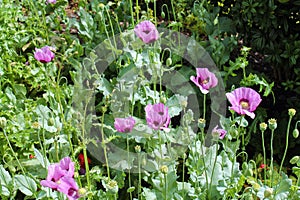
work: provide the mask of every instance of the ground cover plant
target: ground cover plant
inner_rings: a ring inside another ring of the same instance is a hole
[[[277,100],[276,88],[280,86],[265,74],[253,67],[251,60],[256,55],[267,54],[269,48],[257,47],[259,38],[255,34],[256,42],[250,42],[252,38],[246,32],[259,25],[251,20],[257,10],[267,9],[260,3],[248,1],[241,4],[229,1],[194,1],[172,0],[168,2],[148,0],[143,1],[121,0],[110,1],[102,0],[89,1],[85,0],[69,1],[64,0],[12,1],[1,0],[0,5],[1,16],[0,57],[0,151],[2,158],[0,165],[0,199],[143,199],[147,200],[162,199],[170,200],[189,199],[300,199],[300,158],[296,151],[299,133],[298,127],[299,117],[297,103],[287,108],[277,116],[271,109]],[[287,52],[289,48],[289,40],[278,46],[287,45],[281,61],[287,59],[289,69],[297,70],[298,56],[289,57]],[[290,89],[297,88],[297,78],[290,82],[284,82],[283,86]],[[289,2],[268,3],[270,9],[285,8],[283,4]],[[277,74],[283,68],[278,62]],[[291,42],[295,50],[298,42]],[[269,30],[274,23],[263,30]],[[292,18],[291,22],[300,23]],[[292,5],[298,6],[297,0]],[[275,61],[270,58],[267,62]]]

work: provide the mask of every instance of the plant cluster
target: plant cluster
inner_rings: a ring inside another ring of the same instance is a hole
[[[269,84],[264,78],[247,70],[250,48],[243,46],[235,60],[231,59],[231,53],[237,46],[238,37],[234,35],[234,20],[220,15],[225,6],[217,7],[207,1],[191,3],[183,0],[172,0],[158,8],[162,1],[148,1],[142,2],[129,0],[101,1],[30,0],[26,1],[0,1],[2,30],[0,46],[1,55],[0,62],[0,152],[3,158],[0,164],[0,195],[2,199],[142,199],[277,199],[300,199],[300,158],[296,154],[290,161],[293,170],[287,171],[285,163],[288,150],[291,128],[294,139],[299,137],[298,120],[292,128],[297,113],[293,108],[288,110],[283,154],[279,164],[274,158],[273,142],[276,137],[277,120],[272,118],[267,121],[262,105],[264,98],[272,94],[273,83]],[[246,148],[254,133],[262,138],[257,143],[263,147],[253,159]],[[243,3],[243,12],[249,4]]]

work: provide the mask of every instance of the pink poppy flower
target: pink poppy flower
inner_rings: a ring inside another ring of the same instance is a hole
[[[61,178],[60,183],[57,189],[58,191],[63,193],[66,194],[69,200],[75,200],[79,198],[80,197],[78,193],[79,188],[78,187],[74,178],[68,177],[66,176]]]
[[[49,165],[48,170],[48,174],[46,180],[43,180],[40,182],[42,186],[51,188],[55,190],[57,190],[57,188],[59,184],[60,179],[64,176],[64,171],[62,170],[61,169],[58,163],[53,164]]]
[[[168,126],[170,122],[170,117],[168,111],[168,107],[166,106],[162,103],[158,103],[153,105],[149,104],[145,107],[146,117],[146,119],[148,126],[155,130],[164,129],[162,130],[169,131]]]
[[[42,186],[51,188],[51,189],[59,191],[67,195],[68,199],[71,200],[77,199],[79,198],[78,191],[78,187],[73,177],[74,175],[74,167],[75,163],[71,161],[70,157],[65,157],[58,163],[53,164],[49,165],[48,170],[48,174],[46,180],[42,180],[40,183]]]
[[[35,59],[43,63],[47,63],[52,61],[54,59],[55,55],[52,51],[51,51],[49,46],[45,46],[40,49],[36,48],[34,54]]]
[[[128,118],[115,118],[114,126],[117,131],[119,132],[126,133],[131,132],[135,124],[135,120],[131,117],[126,117]]]
[[[251,89],[252,88],[240,87],[242,88],[238,88],[229,93],[226,93],[226,96],[232,106],[229,108],[234,111],[241,115],[249,115],[253,120],[255,116],[254,112],[262,100],[260,96],[255,90]]]
[[[56,3],[56,0],[47,0],[47,3],[54,4]]]
[[[72,162],[70,157],[66,157],[62,159],[61,160],[59,164],[60,167],[62,171],[64,171],[65,176],[72,177],[74,176],[75,164],[76,163]]]
[[[215,74],[211,72],[206,68],[197,68],[196,70],[197,76],[191,76],[190,79],[193,82],[199,87],[200,91],[204,94],[210,93],[209,92],[209,90],[214,87],[218,84],[218,80],[215,75]]]
[[[219,137],[219,139],[224,139],[225,135],[226,135],[227,131],[223,129],[219,129],[218,126],[218,125],[215,127],[214,128],[212,131],[213,135],[215,133],[217,133]]]
[[[143,42],[147,44],[156,41],[159,37],[159,33],[156,28],[154,24],[151,22],[146,20],[141,22],[135,26],[134,31],[137,37],[139,37]]]

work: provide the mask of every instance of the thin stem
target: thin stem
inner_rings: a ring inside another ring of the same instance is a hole
[[[104,152],[105,161],[107,172],[108,179],[110,180],[110,173],[108,160],[106,148],[106,143],[104,135],[104,122],[105,112],[102,113],[101,128],[102,143],[102,147]]]
[[[273,163],[273,141],[274,129],[272,129],[271,132],[271,145],[270,143],[271,147],[270,145],[271,151],[271,161],[270,165],[271,169],[271,189],[273,186],[274,170]],[[265,166],[264,170],[266,168]]]
[[[203,145],[205,141],[204,134],[204,128],[201,128],[201,132],[202,140],[201,145],[202,157],[204,169],[205,176],[206,182],[205,180],[206,184],[206,189],[208,192],[209,187],[208,183],[208,179],[206,164],[204,157],[204,152]],[[195,148],[196,150],[196,145]]]
[[[262,141],[263,155],[264,164],[266,167],[266,153],[265,149],[264,136],[264,132],[263,130],[261,135],[262,137]],[[266,184],[266,168],[265,166],[264,168],[264,184]]]
[[[87,181],[89,192],[91,189],[91,184],[89,176],[90,177],[89,167],[87,153],[85,143],[84,144],[83,152],[85,165],[86,173]]]
[[[126,138],[127,148],[127,155],[128,169],[129,167],[128,172],[128,180],[129,188],[131,188],[131,171],[130,173],[131,168],[130,159],[129,144],[129,139],[128,134]],[[130,199],[132,200],[132,192],[128,193],[130,194]]]
[[[140,199],[141,189],[141,183],[142,185],[141,180],[141,157],[139,152],[138,154],[138,183],[139,181],[138,188],[138,200]]]
[[[206,94],[204,94],[203,101],[203,118],[205,121],[206,117]]]
[[[178,21],[176,19],[176,16],[174,6],[173,0],[171,0],[171,4],[172,10],[174,21]]]
[[[279,170],[279,175],[280,175],[282,168],[286,155],[288,147],[289,134],[290,126],[292,118],[292,116],[290,116],[287,127],[286,136],[286,144],[284,153],[281,163]]]
[[[154,15],[155,25],[157,28],[157,17],[156,10],[157,12],[156,5],[156,0],[154,0]]]
[[[131,15],[132,26],[134,26],[134,20],[133,9],[133,5],[132,0],[129,0],[130,5],[130,9]]]
[[[164,199],[167,200],[168,200],[167,197],[167,174],[164,173],[164,184],[165,182],[164,186],[165,184],[164,193]]]
[[[215,154],[216,152],[215,156],[213,166],[212,172],[210,180],[209,193],[209,198],[207,199],[211,199],[212,191],[212,182],[214,174],[214,172],[217,160],[218,146],[218,139],[215,145],[216,145],[216,147],[215,152],[216,150]]]
[[[5,130],[4,129],[3,127],[3,132],[9,146],[11,151],[12,151],[13,155],[15,158],[23,174],[25,175],[25,171],[18,158],[16,155],[15,151],[14,151],[7,135]],[[28,185],[28,186],[30,185],[28,181],[27,177],[25,178]],[[36,197],[36,195],[34,192],[34,197]]]
[[[139,7],[138,4],[139,6],[138,0],[136,0],[136,18],[138,22],[139,20]]]
[[[182,182],[183,186],[182,191],[182,197],[184,200],[185,192],[185,163],[186,155],[184,152],[183,157],[183,161],[182,166],[183,164],[182,169]]]

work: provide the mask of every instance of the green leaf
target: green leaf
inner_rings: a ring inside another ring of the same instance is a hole
[[[46,158],[43,157],[41,153],[40,153],[38,149],[34,148],[34,151],[36,159],[37,159],[44,168],[47,168],[49,166],[49,162],[46,156]]]
[[[16,175],[14,178],[16,184],[18,189],[24,194],[28,196],[32,196],[35,191],[36,193],[37,187],[37,186],[35,182],[32,178],[22,175]]]
[[[1,194],[5,196],[10,196],[9,185],[11,183],[12,179],[8,171],[7,172],[1,164],[0,167],[0,174]]]

